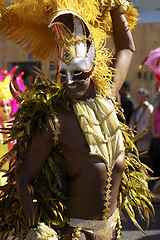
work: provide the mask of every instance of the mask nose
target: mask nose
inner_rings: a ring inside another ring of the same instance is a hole
[[[66,82],[69,86],[70,85],[75,81],[72,80],[73,74],[71,72],[67,72],[66,78]]]

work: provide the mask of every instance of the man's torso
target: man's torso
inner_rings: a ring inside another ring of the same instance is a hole
[[[105,201],[106,194],[107,174],[107,169],[105,164],[98,156],[89,156],[89,148],[84,135],[81,129],[77,118],[74,112],[62,111],[64,112],[58,112],[57,116],[61,125],[60,130],[59,140],[60,144],[57,146],[66,160],[69,166],[68,183],[68,191],[69,205],[66,212],[66,216],[69,217],[87,219],[102,219]],[[111,198],[109,208],[109,214],[113,213],[117,206],[117,201],[118,190],[123,170],[124,170],[124,155],[122,154],[117,161],[113,170],[112,178],[113,177],[111,190]]]

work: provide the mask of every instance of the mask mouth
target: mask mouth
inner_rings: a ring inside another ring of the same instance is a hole
[[[62,85],[66,85],[68,87],[69,86],[70,88],[70,85],[73,89],[75,85],[76,87],[77,85],[77,87],[82,84],[88,83],[90,80],[90,78],[86,78],[88,79],[80,80],[76,80],[71,83],[70,84],[66,82],[62,82]]]
[[[66,87],[67,85],[67,88],[73,90],[78,88],[78,86],[74,84],[73,84],[68,85],[67,83]]]

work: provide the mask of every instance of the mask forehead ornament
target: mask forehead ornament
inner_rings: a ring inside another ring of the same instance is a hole
[[[59,70],[64,70],[67,72],[82,71],[84,80],[92,75],[94,68],[94,63],[96,52],[92,34],[90,32],[85,22],[80,15],[72,11],[66,10],[68,11],[61,11],[56,14],[52,19],[49,25],[49,27],[55,26],[54,27],[57,39],[57,43],[59,50]]]

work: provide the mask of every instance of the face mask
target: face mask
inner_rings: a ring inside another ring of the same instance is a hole
[[[75,13],[71,11],[64,11],[59,13],[56,17],[53,18],[49,26],[55,26],[55,30],[57,35],[57,42],[59,49],[59,69],[62,83],[67,82],[67,84],[70,84],[81,81],[88,81],[92,74],[94,70],[95,48],[94,42],[92,37],[87,26],[82,17]]]
[[[67,84],[72,84],[74,81],[74,83],[79,82],[84,82],[89,81],[90,77],[91,77],[94,70],[94,66],[91,60],[92,59],[91,54],[89,57],[83,58],[76,58],[72,59],[72,61],[67,65],[66,63],[62,62],[62,65],[60,71],[60,75],[62,80],[62,84],[63,82],[67,82]],[[94,47],[92,48],[93,52],[93,56],[94,54]]]

